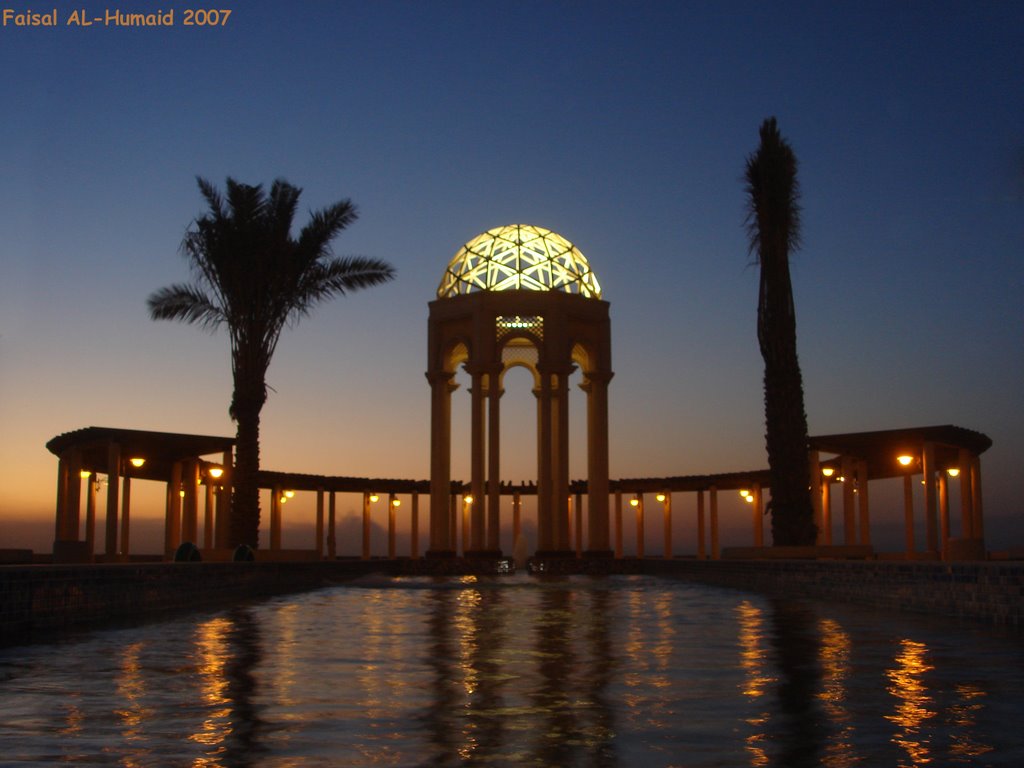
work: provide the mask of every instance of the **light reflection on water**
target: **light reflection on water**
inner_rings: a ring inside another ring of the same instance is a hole
[[[69,643],[0,650],[0,763],[46,765],[58,762],[99,765],[262,766],[654,766],[1015,766],[1024,764],[1024,653],[1019,636],[814,603],[772,600],[743,593],[640,577],[534,579],[520,576],[491,579],[380,578],[246,607],[130,629],[98,632]]]

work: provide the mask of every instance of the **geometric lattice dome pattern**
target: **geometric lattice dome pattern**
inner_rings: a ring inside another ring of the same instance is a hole
[[[585,257],[572,243],[550,230],[528,225],[510,225],[489,230],[470,241],[457,252],[449,264],[437,292],[440,299],[478,291],[529,290],[544,291],[562,291],[600,299],[600,286]]]

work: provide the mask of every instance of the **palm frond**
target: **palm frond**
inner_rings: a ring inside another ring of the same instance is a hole
[[[155,291],[148,297],[147,302],[151,318],[155,320],[177,320],[212,330],[225,321],[224,313],[208,296],[195,286],[187,284],[176,284]]]

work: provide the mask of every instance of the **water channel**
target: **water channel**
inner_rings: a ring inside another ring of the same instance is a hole
[[[808,601],[778,599],[650,577],[516,577],[446,579],[378,577],[222,611],[190,615],[130,628],[97,630],[61,642],[0,649],[0,765],[236,766],[699,766],[1024,766],[1024,643],[1020,634]]]

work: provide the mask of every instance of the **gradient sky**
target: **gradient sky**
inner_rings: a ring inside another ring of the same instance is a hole
[[[610,392],[612,477],[720,472],[765,467],[760,361],[755,332],[757,276],[746,251],[742,173],[762,119],[774,114],[799,158],[804,210],[803,248],[791,259],[810,432],[817,434],[951,423],[987,433],[995,445],[982,459],[989,546],[1024,546],[1020,485],[1024,450],[1024,263],[1024,64],[1020,43],[1024,7],[1021,3],[267,2],[244,0],[223,28],[182,28],[180,2],[134,3],[121,10],[176,9],[175,28],[0,28],[0,465],[0,547],[50,547],[57,461],[43,446],[55,434],[90,425],[232,435],[227,334],[149,321],[144,300],[152,290],[189,277],[177,247],[189,223],[204,209],[194,176],[268,183],[280,176],[303,188],[303,211],[351,197],[362,218],[336,241],[336,253],[383,257],[399,269],[396,282],[325,305],[283,337],[267,379],[273,390],[262,419],[264,468],[344,475],[427,478],[430,391],[425,380],[427,308],[446,264],[462,243],[493,226],[528,222],[560,232],[587,255],[611,305],[615,377]],[[503,404],[503,476],[514,481],[535,477],[532,404],[526,373],[515,371]],[[583,396],[575,395],[573,430],[581,428]],[[455,474],[469,478],[463,451],[455,455]],[[572,475],[583,475],[582,452],[575,451]],[[469,418],[465,404],[456,406],[458,428]],[[82,3],[58,4],[61,18]]]

